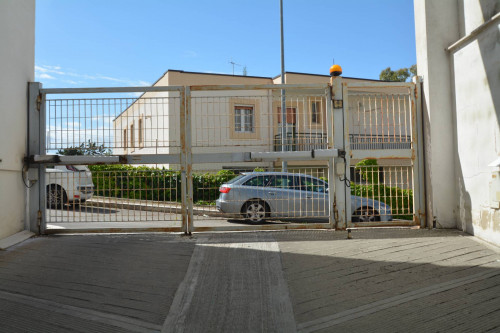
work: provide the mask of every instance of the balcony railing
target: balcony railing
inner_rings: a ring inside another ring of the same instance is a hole
[[[387,149],[411,149],[411,136],[393,136],[389,135],[385,136],[377,135],[349,134],[351,150],[364,150]],[[327,137],[325,133],[295,133],[297,134],[288,133],[285,144],[281,138],[281,134],[274,135],[274,151],[283,151],[282,146],[285,145],[287,151],[306,151],[316,149],[327,149]]]
[[[411,136],[389,135],[385,136],[379,135],[349,134],[350,142],[350,148],[353,150],[364,150],[387,149],[411,149]]]
[[[285,145],[287,151],[307,151],[315,149],[327,149],[327,139],[326,134],[322,133],[295,133],[297,134],[288,133],[286,137],[286,143],[282,143],[282,138],[281,134],[275,135],[274,140],[274,151],[282,151],[283,144]]]

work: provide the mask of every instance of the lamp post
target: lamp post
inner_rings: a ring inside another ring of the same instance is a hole
[[[281,88],[281,135],[282,151],[287,151],[287,141],[286,108],[286,102],[285,89]],[[285,84],[285,75],[284,54],[284,40],[283,17],[283,0],[280,0],[280,14],[281,36],[281,84]],[[287,162],[282,160],[282,171],[287,173]]]

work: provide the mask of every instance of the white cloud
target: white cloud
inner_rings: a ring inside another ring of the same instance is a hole
[[[54,77],[48,74],[44,73],[40,74],[38,77],[41,79],[55,79]]]
[[[35,76],[39,79],[46,79],[59,80],[64,83],[75,85],[78,84],[90,86],[96,84],[88,81],[107,81],[115,83],[116,85],[131,86],[150,86],[150,83],[142,80],[133,80],[125,78],[119,78],[98,74],[80,74],[73,71],[66,71],[59,66],[41,65],[35,65]]]

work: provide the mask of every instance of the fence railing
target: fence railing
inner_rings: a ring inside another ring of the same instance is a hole
[[[350,148],[353,150],[388,149],[411,149],[411,136],[392,136],[374,135],[350,134]],[[287,151],[305,151],[315,149],[327,149],[327,137],[325,133],[289,133],[286,137],[286,141],[283,142],[281,134],[274,135],[274,151],[282,151],[282,146],[285,145]]]
[[[353,134],[349,134],[350,142],[350,148],[353,150],[388,149],[411,149],[411,136],[393,136],[373,135]]]
[[[286,151],[306,151],[316,149],[327,149],[327,137],[326,133],[320,133],[287,133],[286,140],[282,140],[282,135],[278,134],[274,136],[274,151],[282,151],[283,144],[286,148]]]

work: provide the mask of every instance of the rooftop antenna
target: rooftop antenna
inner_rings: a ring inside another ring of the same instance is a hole
[[[228,62],[231,64],[232,64],[232,74],[234,77],[234,68],[235,64],[237,66],[242,66],[241,64],[235,63],[232,59]]]

